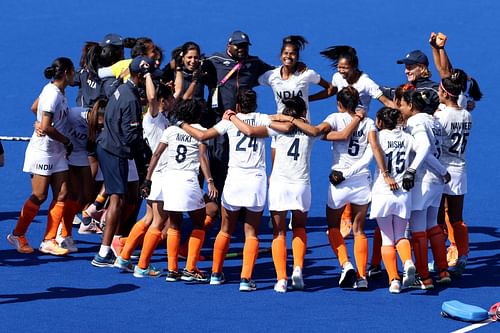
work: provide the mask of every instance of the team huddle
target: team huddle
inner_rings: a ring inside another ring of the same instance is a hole
[[[82,212],[79,234],[102,233],[102,242],[91,263],[97,267],[115,267],[138,278],[161,276],[162,270],[149,263],[157,246],[166,241],[168,269],[165,281],[198,281],[218,285],[225,282],[223,269],[232,236],[241,220],[245,232],[239,291],[255,291],[253,271],[259,252],[259,226],[267,203],[273,227],[272,256],[276,272],[275,291],[282,293],[288,290],[287,229],[291,229],[293,260],[290,288],[301,290],[305,287],[303,273],[307,242],[306,224],[311,203],[311,151],[316,138],[332,142],[332,159],[327,196],[326,215],[328,240],[341,266],[340,287],[367,290],[368,279],[381,274],[382,260],[387,272],[390,293],[399,293],[403,288],[432,289],[435,283],[446,285],[466,270],[469,236],[462,214],[465,194],[467,190],[466,147],[472,126],[471,112],[482,96],[476,81],[460,69],[453,68],[445,50],[446,35],[432,33],[429,40],[440,82],[432,82],[427,55],[417,49],[396,62],[405,66],[406,83],[398,87],[381,87],[360,69],[355,48],[346,45],[332,46],[321,52],[337,68],[330,83],[299,59],[308,41],[303,36],[289,35],[282,40],[279,67],[274,67],[249,54],[249,35],[237,30],[229,37],[225,51],[204,57],[198,44],[189,41],[172,51],[170,60],[162,68],[163,52],[150,38],[126,38],[110,33],[100,42],[86,42],[77,71],[69,58],[59,57],[43,73],[49,80],[31,108],[36,116],[35,130],[27,147],[23,171],[32,174],[32,193],[23,205],[18,222],[6,240],[21,253],[33,253],[25,234],[48,195],[49,185],[53,193],[40,252],[59,256],[79,251],[71,233],[76,213]],[[220,219],[220,227],[213,245],[211,274],[197,269],[207,231]],[[310,102],[335,96],[337,109],[316,126],[310,122]],[[258,112],[255,86],[271,86],[276,104],[276,113],[271,115]],[[370,265],[365,225],[367,215],[377,221]],[[181,244],[183,213],[188,213],[193,227],[185,244]],[[64,91],[69,87],[78,87],[77,107],[69,107]],[[272,172],[266,176],[266,138],[271,138]],[[372,98],[383,104],[373,120],[368,117]],[[353,263],[344,238],[352,232],[354,238]],[[143,197],[146,201],[146,215],[137,220]],[[132,254],[141,246],[138,264],[132,264]],[[186,258],[185,268],[179,269],[179,257]],[[369,168],[373,159],[377,167],[374,176]],[[313,85],[321,87],[317,93],[308,93]],[[398,271],[397,256],[401,259],[402,277]],[[428,250],[430,244],[433,260],[429,265]],[[130,58],[124,59],[124,49],[130,49]]]

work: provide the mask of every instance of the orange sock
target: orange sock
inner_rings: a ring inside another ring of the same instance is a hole
[[[120,255],[123,259],[128,260],[130,259],[133,252],[137,247],[141,241],[146,233],[148,229],[144,223],[142,219],[136,223],[133,227],[121,252]]]
[[[394,246],[390,245],[388,246],[382,246],[381,249],[381,253],[386,270],[388,274],[389,280],[389,284],[392,280],[396,279],[400,280],[400,276],[398,274],[396,256],[396,250]]]
[[[417,271],[422,279],[426,279],[429,278],[428,263],[428,241],[426,232],[412,232],[412,241],[413,249],[415,257],[415,263]]]
[[[439,272],[448,270],[447,255],[446,246],[445,241],[446,243],[446,238],[440,225],[436,225],[427,231],[427,238],[429,239],[434,259],[437,266]]]
[[[277,280],[287,279],[286,268],[287,255],[286,240],[286,236],[282,235],[278,235],[273,239],[272,244],[272,255],[275,268],[277,276]]]
[[[408,260],[412,260],[411,247],[409,240],[407,238],[403,238],[396,242],[396,248],[399,256],[403,264]]]
[[[148,268],[150,263],[151,258],[160,240],[161,236],[161,231],[157,229],[149,228],[144,237],[144,242],[139,260],[138,265],[139,268],[144,269]]]
[[[456,244],[458,252],[458,256],[467,256],[469,251],[469,237],[468,228],[466,224],[462,221],[459,221],[452,224],[452,225],[454,232]]]
[[[211,228],[214,220],[211,216],[207,215],[206,216],[204,222],[204,230],[207,231]]]
[[[306,252],[307,246],[307,236],[305,228],[293,228],[293,234],[292,247],[294,262],[294,269],[297,265],[302,268],[304,267],[304,260]]]
[[[346,205],[342,215],[341,220],[345,220],[352,221],[352,211],[351,204],[350,203],[346,204]]]
[[[328,236],[330,244],[338,259],[342,267],[348,261],[347,248],[346,248],[344,240],[338,228],[329,228]]]
[[[379,229],[378,225],[374,231],[373,241],[372,252],[372,256],[370,265],[373,266],[379,266],[382,260],[381,250],[382,244],[382,240],[380,228]]]
[[[193,229],[190,236],[188,246],[189,247],[186,265],[186,269],[189,271],[193,271],[196,267],[197,262],[199,258],[201,248],[202,248],[205,236],[205,231],[198,229]]]
[[[212,272],[221,273],[224,262],[225,257],[227,252],[229,248],[231,235],[221,231],[218,234],[214,243],[213,257]]]
[[[167,246],[168,266],[168,270],[178,272],[178,254],[180,245],[181,235],[180,231],[172,228],[168,228],[167,235]]]
[[[44,240],[48,240],[55,239],[57,234],[57,230],[62,219],[65,205],[65,202],[61,201],[52,201],[48,214],[48,218],[47,225],[45,233]]]
[[[246,237],[243,252],[243,262],[241,274],[241,278],[251,279],[253,271],[254,266],[258,255],[259,245],[259,241],[257,237]]]
[[[454,231],[451,223],[449,219],[448,210],[448,208],[445,208],[445,221],[447,230],[448,238],[450,242],[450,243],[454,245],[456,242],[455,243]]]
[[[365,234],[360,235],[355,235],[354,240],[354,252],[355,258],[358,274],[361,277],[366,277],[366,268],[368,260],[368,241]]]
[[[29,198],[24,204],[14,230],[13,231],[13,235],[18,236],[25,235],[29,226],[38,213],[40,206],[34,203]]]
[[[62,225],[61,236],[64,237],[72,236],[72,226],[74,218],[78,211],[82,208],[79,202],[74,200],[68,200],[70,199],[66,200],[63,214]]]

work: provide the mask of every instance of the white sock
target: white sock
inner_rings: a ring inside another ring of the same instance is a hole
[[[110,246],[102,245],[101,244],[99,251],[99,256],[104,257],[106,257],[110,250]]]

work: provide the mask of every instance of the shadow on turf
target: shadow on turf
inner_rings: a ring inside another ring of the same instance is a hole
[[[0,301],[0,305],[4,304],[29,302],[38,300],[61,299],[79,298],[83,297],[108,295],[131,292],[141,287],[133,284],[118,284],[104,288],[81,288],[59,287],[52,287],[43,292],[23,294],[0,294],[0,299],[9,299],[4,301]]]
[[[0,221],[9,220],[17,220],[19,216],[20,212],[21,211],[12,211],[8,212],[0,212]],[[48,215],[48,210],[40,210],[37,215],[38,218],[40,218],[44,215],[46,219],[47,213]]]

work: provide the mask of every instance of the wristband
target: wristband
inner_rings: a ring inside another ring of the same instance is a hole
[[[382,172],[383,177],[386,178],[384,177],[389,177],[390,175],[389,171],[387,170],[386,170]]]

